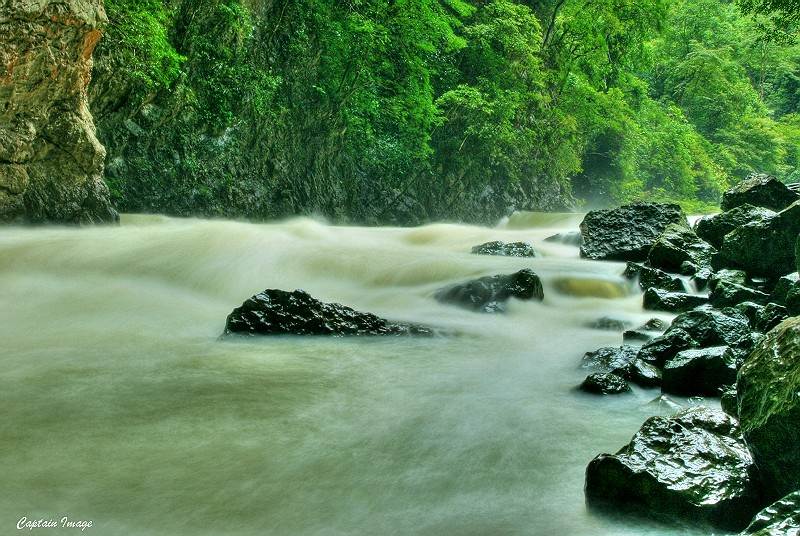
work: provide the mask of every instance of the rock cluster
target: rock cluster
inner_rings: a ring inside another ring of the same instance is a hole
[[[800,196],[770,176],[754,175],[724,194],[722,213],[700,219],[692,229],[680,222],[660,223],[662,234],[652,239],[652,229],[646,228],[640,238],[625,240],[651,244],[644,254],[640,250],[624,255],[586,257],[629,260],[625,274],[641,284],[644,308],[678,314],[667,329],[655,338],[629,337],[620,348],[605,348],[585,354],[582,366],[596,371],[586,381],[594,384],[599,374],[609,374],[644,387],[660,386],[662,393],[686,396],[721,397],[725,413],[704,409],[647,421],[627,446],[615,454],[601,454],[587,466],[585,489],[588,505],[709,523],[725,530],[738,531],[750,525],[743,534],[800,533],[796,508],[800,477],[800,330]],[[618,232],[630,234],[652,210],[647,208],[624,224],[618,214],[629,214],[636,205],[621,208],[611,223]],[[611,390],[593,390],[601,394],[624,392],[624,385]]]
[[[105,150],[96,137],[92,117],[88,111],[87,92],[92,66],[92,52],[100,37],[106,18],[102,0],[7,0],[0,9],[0,34],[4,43],[0,54],[0,222],[53,222],[82,224],[118,221],[118,215],[110,205],[108,188],[103,180]]]

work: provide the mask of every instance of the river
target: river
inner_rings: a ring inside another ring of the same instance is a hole
[[[92,521],[83,533],[141,535],[386,535],[601,535],[692,534],[691,530],[609,518],[587,511],[583,494],[584,467],[599,452],[617,452],[650,415],[673,412],[654,402],[660,391],[636,389],[633,395],[601,398],[573,391],[587,373],[577,368],[584,351],[621,343],[621,333],[586,327],[606,315],[639,324],[654,316],[641,310],[641,294],[620,276],[624,264],[580,260],[577,247],[543,241],[548,235],[577,229],[580,215],[519,214],[493,228],[441,223],[414,228],[370,228],[335,226],[309,218],[268,224],[127,215],[119,228],[0,227],[0,470],[0,534],[14,533],[21,520]],[[337,302],[394,320],[435,326],[442,334],[432,338],[261,338],[238,342],[218,341],[228,312],[264,288],[303,289],[322,301]],[[512,302],[506,314],[484,315],[437,303],[430,295],[445,284],[530,267],[543,278],[544,302]],[[493,240],[530,242],[542,256],[530,259],[470,255],[471,246]],[[78,533],[78,528],[34,528],[30,534]]]

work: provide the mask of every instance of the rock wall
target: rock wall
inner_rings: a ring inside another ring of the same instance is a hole
[[[105,150],[96,137],[94,123],[87,104],[87,88],[91,77],[92,53],[101,36],[106,17],[102,0],[3,0],[0,9],[0,34],[3,38],[0,53],[0,221],[33,223],[54,222],[82,224],[118,221],[118,215],[110,205],[108,189],[103,180]]]

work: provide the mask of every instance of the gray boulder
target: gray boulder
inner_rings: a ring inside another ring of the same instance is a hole
[[[647,420],[627,445],[615,454],[601,454],[591,461],[586,469],[585,494],[589,507],[638,513],[648,517],[655,516],[694,522],[706,522],[725,530],[739,531],[746,527],[758,509],[755,487],[750,477],[753,463],[736,421],[722,411],[696,407],[670,417],[653,417]]]
[[[774,177],[764,174],[751,174],[742,181],[724,193],[721,206],[724,212],[745,204],[761,207],[778,211],[782,210],[800,199],[800,196]]]
[[[720,250],[721,255],[734,266],[739,266],[749,274],[777,278],[797,270],[796,257],[796,244],[800,230],[800,200],[771,217],[739,227],[726,235]]]
[[[646,259],[648,252],[667,226],[673,223],[688,227],[686,216],[678,204],[652,203],[635,203],[609,210],[598,210],[587,213],[580,225],[580,230],[584,240],[580,253],[582,257],[598,260],[642,261]]]
[[[467,282],[453,285],[440,289],[434,294],[435,299],[441,302],[455,305],[477,311],[492,313],[505,311],[507,301],[511,298],[522,300],[543,300],[543,288],[539,276],[530,269],[524,269],[512,274],[488,276]]]
[[[800,398],[797,394],[800,390],[800,317],[793,317],[784,321],[766,335],[756,346],[740,370],[737,383],[740,423],[749,448],[764,480],[771,498],[776,499],[800,488]]]

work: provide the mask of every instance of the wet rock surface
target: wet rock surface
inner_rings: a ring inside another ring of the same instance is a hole
[[[740,536],[795,536],[800,534],[800,491],[796,491],[779,500],[765,508],[756,515],[750,525],[742,532]]]
[[[798,194],[772,176],[764,174],[751,174],[742,181],[724,193],[721,204],[722,211],[727,211],[746,204],[778,211],[782,210],[800,199]]]
[[[523,300],[542,300],[544,296],[542,284],[538,275],[530,269],[524,269],[513,274],[488,276],[464,283],[452,285],[438,290],[434,295],[435,299],[443,303],[451,304],[480,312],[493,313],[505,311],[507,301],[512,298]]]
[[[737,387],[740,422],[748,445],[773,499],[800,489],[800,396],[800,317],[793,317],[784,321],[766,335],[757,345],[741,368],[738,376]]]
[[[698,406],[670,417],[653,417],[647,420],[627,445],[615,454],[601,454],[590,462],[586,470],[585,493],[588,506],[601,510],[611,508],[615,510],[694,522],[706,522],[726,530],[742,530],[758,510],[756,489],[751,478],[753,462],[736,421],[721,411]]]
[[[501,241],[492,241],[473,247],[471,251],[472,254],[504,256],[521,257],[534,257],[538,256],[531,244],[524,242],[505,243]]]
[[[597,260],[644,261],[650,249],[668,226],[673,223],[688,227],[686,216],[679,205],[659,203],[635,203],[614,209],[591,211],[584,218],[580,225],[580,230],[584,239],[584,243],[580,250],[582,257]]]
[[[643,299],[643,305],[644,309],[654,311],[677,312],[684,312],[689,311],[706,304],[710,299],[706,296],[681,292],[672,292],[652,287],[645,291]]]
[[[228,315],[222,337],[266,335],[317,335],[340,336],[369,335],[432,335],[432,330],[421,326],[392,323],[371,313],[361,312],[337,303],[327,303],[319,301],[302,290],[286,291],[275,289],[268,289],[251,297]]]
[[[604,373],[599,372],[590,374],[579,386],[580,390],[589,393],[606,395],[627,393],[632,391],[626,380],[617,374],[608,372]]]

